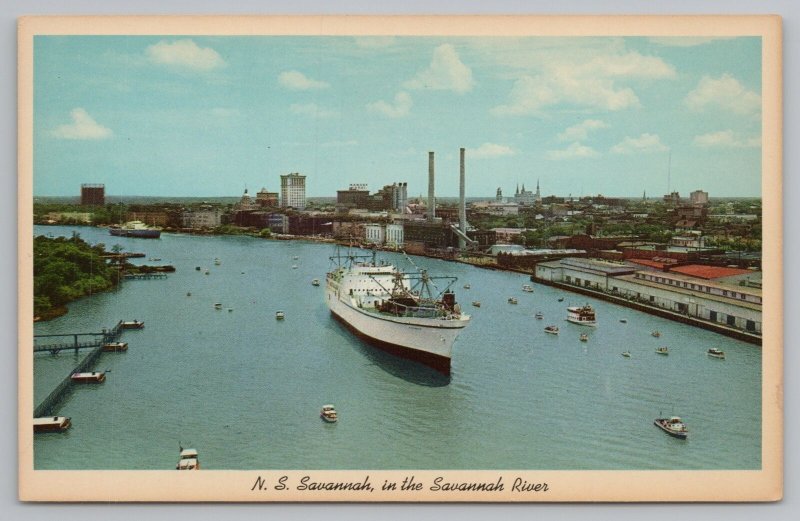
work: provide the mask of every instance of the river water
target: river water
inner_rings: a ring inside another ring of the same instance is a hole
[[[72,417],[72,429],[60,434],[36,434],[34,441],[35,469],[174,469],[179,443],[197,448],[204,469],[759,469],[761,465],[761,351],[759,347],[601,301],[536,284],[534,294],[520,291],[528,276],[415,257],[413,262],[435,274],[457,275],[456,296],[473,320],[455,342],[450,379],[416,363],[395,358],[363,343],[332,318],[323,300],[324,281],[335,248],[330,244],[264,240],[248,237],[207,237],[165,233],[158,241],[113,237],[98,227],[35,227],[34,233],[70,236],[75,231],[92,244],[118,245],[177,267],[165,280],[125,281],[120,289],[73,302],[67,315],[35,326],[35,334],[94,332],[123,320],[145,320],[145,330],[125,332],[121,340],[129,343],[128,352],[102,354],[94,370],[109,370],[105,384],[75,388],[60,405],[58,414]],[[38,404],[89,351],[76,355],[65,351],[58,355],[34,355],[34,398]],[[586,328],[565,322],[566,306],[587,303],[597,308],[598,328]],[[681,415],[691,431],[687,441],[670,438],[651,423],[661,415]],[[319,420],[320,405],[334,402],[341,418],[336,425]],[[723,348],[728,358],[719,361],[705,355],[709,347]],[[401,255],[381,253],[381,257],[411,268]],[[559,336],[545,334],[542,327],[553,323],[562,328]],[[660,344],[670,346],[668,357],[654,353]],[[284,321],[274,320],[276,310],[286,311]],[[579,342],[579,333],[588,332],[589,342]],[[663,333],[660,340],[649,335],[655,328]],[[510,295],[518,298],[518,306],[506,303]],[[544,312],[544,321],[533,318],[536,311]],[[320,287],[310,285],[313,278],[323,281]]]

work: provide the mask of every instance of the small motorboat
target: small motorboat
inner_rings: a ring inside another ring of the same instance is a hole
[[[675,416],[668,418],[658,418],[654,420],[654,424],[665,432],[671,436],[681,439],[686,439],[688,434],[688,429],[681,419],[681,418]]]
[[[205,275],[209,275],[210,274],[210,270],[206,269],[204,272]]]
[[[105,380],[105,372],[76,372],[71,375],[71,381],[77,383],[103,383]]]
[[[333,423],[337,422],[338,418],[337,413],[334,406],[330,404],[323,406],[321,410],[320,416],[324,421],[329,423]]]
[[[320,282],[319,279],[313,279],[311,283],[314,286],[320,286]]]
[[[161,258],[156,257],[152,257],[148,259],[150,260],[148,261],[158,262],[162,260]]]
[[[233,312],[234,311],[233,308],[227,308],[228,313],[229,312]]]
[[[293,264],[292,267],[292,269],[297,269],[298,267],[298,265],[297,264]]]
[[[103,344],[103,352],[109,352],[126,351],[129,345],[125,342],[111,342]]]
[[[522,291],[527,292],[534,292],[533,286],[526,284],[522,286]]]
[[[123,321],[122,324],[122,328],[125,329],[143,329],[144,327],[144,322],[142,321],[135,320],[133,321]]]
[[[582,342],[588,342],[589,337],[588,336],[588,335],[584,333],[580,335],[579,340]]]
[[[556,335],[559,333],[559,329],[556,325],[545,326],[544,331],[547,333]]]
[[[285,313],[282,311],[277,311],[275,315],[275,318],[278,320],[283,320],[285,317]]]
[[[293,260],[297,260],[300,258],[297,256],[293,256]]]
[[[540,320],[543,319],[543,314],[542,312],[538,312],[535,314],[535,318]]]
[[[627,323],[627,319],[623,318],[618,321],[621,323]]]
[[[509,299],[508,297],[508,303],[511,304],[518,304],[518,300],[514,297],[510,297]]]
[[[214,307],[217,310],[221,310],[222,308],[222,304],[220,303],[216,303],[215,302]]]
[[[725,359],[725,355],[724,351],[721,350],[716,348],[711,348],[707,351],[707,355],[713,358],[721,359]]]
[[[562,302],[564,301],[564,297],[560,297],[559,299],[558,297],[558,302]]]
[[[201,267],[200,266],[196,266],[195,269],[197,271],[201,271]]]
[[[656,348],[655,352],[658,354],[664,355],[668,355],[669,353],[669,351],[667,347],[665,346],[660,347]]]
[[[54,416],[52,417],[34,418],[33,423],[33,428],[34,432],[63,432],[71,426],[71,419],[67,417]]]
[[[659,331],[655,330],[651,332],[651,336],[652,336],[657,338],[661,336],[661,333]]]
[[[192,296],[192,293],[191,292],[187,292],[186,296],[188,297]]]
[[[472,304],[475,307],[479,307],[481,306],[481,302],[479,301],[473,301]]]
[[[621,353],[622,356],[628,358],[632,357],[631,356],[631,353],[628,351],[624,351],[626,352]]]
[[[180,458],[178,463],[176,466],[176,470],[200,470],[200,465],[198,457],[198,451],[195,449],[183,449],[181,446],[180,451]]]
[[[471,287],[471,285],[470,284],[466,284],[462,287],[465,289],[470,289]]]
[[[221,265],[221,262],[219,258],[215,258],[214,260],[214,264],[218,266]]]

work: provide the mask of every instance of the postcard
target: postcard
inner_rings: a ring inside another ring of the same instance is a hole
[[[25,501],[228,502],[507,502],[776,501],[783,497],[781,18],[774,16],[34,16],[19,19],[19,498]]]

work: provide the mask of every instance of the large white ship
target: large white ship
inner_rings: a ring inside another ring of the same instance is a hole
[[[583,306],[567,307],[568,314],[567,317],[567,321],[581,325],[590,326],[597,326],[595,310],[588,304]]]
[[[375,263],[375,253],[371,255],[339,255],[330,258],[338,264],[326,277],[326,302],[333,315],[357,335],[372,344],[395,355],[418,361],[449,375],[452,347],[460,331],[469,324],[470,317],[462,313],[453,293],[449,288],[456,281],[456,277],[431,277],[424,271],[414,274],[404,273],[391,264]],[[442,279],[451,281],[440,294],[434,295],[434,282]]]

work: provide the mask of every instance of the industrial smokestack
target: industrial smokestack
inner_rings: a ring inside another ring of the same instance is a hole
[[[429,151],[429,173],[428,196],[427,218],[428,222],[433,222],[435,215],[435,202],[434,179],[434,151]]]
[[[463,235],[466,235],[466,214],[465,191],[465,148],[460,148],[460,180],[459,203],[459,227]],[[459,236],[459,248],[463,251],[466,247],[466,242],[463,237]]]

